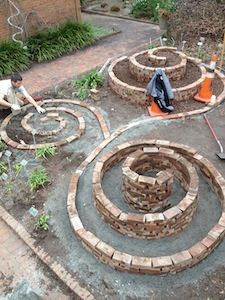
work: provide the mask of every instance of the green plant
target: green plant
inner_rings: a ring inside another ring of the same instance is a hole
[[[35,155],[35,157],[36,159],[42,157],[45,159],[46,159],[50,156],[54,156],[56,153],[57,148],[53,146],[44,146],[36,150]]]
[[[27,51],[28,50],[23,49],[20,44],[12,41],[4,41],[0,42],[0,77],[1,77],[27,69],[29,64],[29,55]]]
[[[146,17],[150,19],[154,19],[156,22],[159,18],[159,15],[162,14],[170,13],[174,11],[175,11],[175,6],[176,0],[135,0],[132,6],[131,13],[133,16],[137,18],[142,17]]]
[[[78,79],[73,82],[74,86],[78,89],[76,93],[76,94],[79,98],[84,99],[90,94],[89,90],[91,89],[95,89],[98,87],[102,86],[104,82],[104,79],[102,75],[100,74],[95,70],[93,71],[79,79]]]
[[[6,185],[6,190],[8,193],[12,193],[13,189],[13,184],[11,182],[7,182]]]
[[[39,187],[43,187],[45,183],[50,182],[50,180],[46,171],[44,168],[36,168],[31,174],[28,180],[28,183],[31,191],[37,190]]]
[[[156,45],[152,44],[149,44],[147,48],[149,49],[153,49],[156,48]]]
[[[20,173],[23,167],[21,164],[22,163],[15,163],[13,166],[14,171],[15,170],[16,175],[17,177]]]
[[[7,173],[8,171],[8,167],[6,163],[2,162],[0,162],[0,175],[4,174],[2,173]]]
[[[35,224],[35,228],[38,229],[48,230],[49,226],[48,223],[49,220],[49,216],[45,214],[42,214],[38,219],[36,223]]]
[[[1,153],[4,149],[4,144],[2,140],[0,138],[0,151]]]
[[[80,23],[72,21],[68,21],[65,23],[51,28],[44,32],[41,32],[34,36],[29,37],[27,41],[27,46],[31,56],[31,59],[38,62],[50,60],[58,57],[65,53],[68,53],[78,49],[82,48],[91,44],[96,40],[94,36],[93,27],[91,24],[85,23]]]

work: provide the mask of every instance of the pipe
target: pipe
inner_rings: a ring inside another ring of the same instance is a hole
[[[23,28],[20,27],[12,23],[11,19],[12,19],[20,15],[21,13],[19,9],[11,0],[6,0],[8,1],[10,5],[14,7],[16,11],[16,13],[7,18],[7,20],[8,24],[15,28],[19,30],[19,31],[13,34],[12,36],[12,40],[15,42],[20,43],[21,47],[23,47],[23,42],[21,40],[17,40],[16,37],[16,36],[20,34],[22,35],[24,31]]]

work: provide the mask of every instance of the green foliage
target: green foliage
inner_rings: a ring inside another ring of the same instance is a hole
[[[68,21],[63,24],[48,29],[28,38],[25,42],[26,47],[22,48],[20,44],[12,41],[0,41],[0,78],[27,69],[31,61],[38,61],[38,62],[51,60],[61,56],[66,53],[83,48],[92,44],[100,38],[110,34],[113,30],[85,23],[80,23],[72,21]]]
[[[67,21],[67,22],[61,25],[51,28],[44,32],[41,32],[34,36],[29,37],[27,41],[27,46],[32,60],[40,62],[43,61],[51,60],[60,56],[65,53],[73,52],[71,51],[75,50],[80,49],[91,44],[95,41],[93,29],[93,25],[86,23],[79,23],[71,21]]]
[[[4,149],[4,144],[2,140],[0,138],[0,151],[1,153]]]
[[[40,216],[37,221],[35,225],[35,228],[38,229],[48,230],[49,226],[48,224],[49,218],[49,216],[44,214]]]
[[[36,160],[37,158],[41,158],[41,157],[45,159],[46,159],[51,156],[54,156],[56,153],[57,148],[53,146],[44,146],[36,150],[35,155]]]
[[[2,173],[7,173],[8,171],[8,167],[6,163],[2,162],[0,162],[0,175],[4,174]]]
[[[88,91],[91,89],[95,89],[102,86],[104,82],[104,79],[102,75],[100,74],[95,70],[93,71],[79,79],[78,79],[73,82],[74,86],[79,90],[76,93],[76,94],[79,98],[84,99],[89,96],[90,92]]]
[[[23,49],[20,44],[12,41],[3,41],[1,42],[0,43],[0,77],[1,77],[27,69],[29,64],[29,56],[27,50]]]
[[[14,171],[15,170],[16,175],[17,177],[20,173],[23,167],[21,164],[22,163],[15,163],[13,166]]]
[[[48,175],[46,172],[47,171],[43,168],[37,168],[39,169],[35,169],[31,174],[28,180],[28,183],[31,191],[37,190],[39,187],[43,187],[45,183],[50,182]]]
[[[135,0],[132,6],[131,13],[135,18],[146,17],[150,19],[158,20],[160,11],[168,12],[172,12],[175,10],[175,6],[176,0]]]
[[[149,44],[147,48],[150,50],[151,49],[157,48],[156,47],[156,45],[154,44]]]

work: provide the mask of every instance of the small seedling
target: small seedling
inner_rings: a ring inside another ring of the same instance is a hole
[[[56,147],[52,146],[44,146],[36,150],[35,155],[36,160],[37,158],[41,158],[41,157],[45,159],[46,159],[51,156],[54,156],[56,153],[56,149],[57,151]]]
[[[14,171],[15,170],[16,175],[17,177],[20,173],[23,167],[21,163],[15,163],[13,166]]]
[[[39,187],[43,187],[45,183],[50,182],[50,180],[46,171],[44,168],[37,168],[39,169],[35,169],[31,174],[28,180],[28,183],[31,191],[37,190]]]
[[[49,218],[49,216],[45,214],[44,214],[40,216],[37,221],[35,225],[35,229],[39,229],[48,230],[49,226],[48,224]]]
[[[147,48],[150,50],[151,49],[157,48],[156,47],[154,44],[150,43]]]
[[[0,151],[1,153],[4,149],[4,144],[0,138]]]
[[[0,175],[4,174],[2,173],[7,173],[8,171],[8,166],[3,162],[1,162],[0,165]]]
[[[11,182],[7,182],[6,185],[6,190],[8,193],[12,193],[13,189],[13,184]]]

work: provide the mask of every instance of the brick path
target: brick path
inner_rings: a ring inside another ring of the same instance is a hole
[[[38,292],[42,296],[44,300],[50,300],[54,299],[67,300],[70,298],[63,294],[59,287],[58,288],[56,280],[51,277],[49,277],[40,264],[39,260],[28,247],[8,226],[5,222],[0,219],[0,299],[2,299],[1,296],[3,296],[5,292],[9,292],[21,279],[22,277],[27,279],[34,290]],[[50,290],[50,286],[55,287]]]
[[[160,33],[159,27],[155,25],[122,19],[89,14],[83,14],[83,20],[91,22],[97,25],[101,25],[105,27],[120,29],[122,32],[116,35],[103,39],[96,44],[81,51],[78,51],[70,55],[64,56],[51,62],[39,64],[35,64],[27,71],[23,73],[25,85],[29,92],[32,94],[38,93],[40,91],[57,85],[64,81],[69,80],[72,78],[104,64],[108,58],[110,58],[125,54],[128,52],[132,52],[136,49],[143,49],[144,45],[148,44],[150,36],[153,39],[159,37]]]

